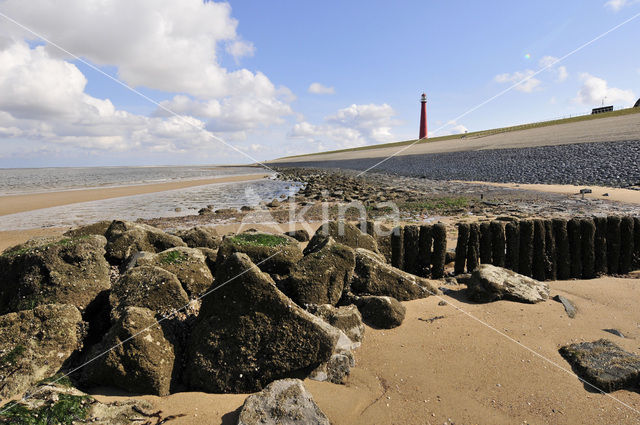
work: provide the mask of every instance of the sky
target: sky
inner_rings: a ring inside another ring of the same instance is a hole
[[[511,1],[361,0],[315,2],[295,0],[242,0],[223,2],[193,0],[0,0],[0,167],[226,164],[250,163],[290,155],[413,139],[418,137],[420,94],[426,91],[430,137],[585,114],[602,103],[620,108],[632,106],[640,95],[640,0],[576,0],[524,2]]]

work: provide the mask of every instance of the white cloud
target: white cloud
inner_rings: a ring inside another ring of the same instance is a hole
[[[308,92],[314,94],[321,94],[319,95],[328,94],[334,94],[335,92],[334,87],[329,87],[325,86],[320,83],[316,82],[315,82],[309,85]]]
[[[592,106],[599,106],[604,98],[605,104],[628,106],[633,105],[635,98],[633,91],[613,87],[609,87],[606,80],[591,75],[587,73],[582,73],[580,77],[583,83],[574,101],[581,104]]]
[[[619,11],[623,8],[640,2],[640,0],[610,0],[605,3],[605,7],[606,7],[615,12]]]
[[[322,145],[324,149],[333,148],[347,148],[361,146],[368,144],[392,141],[395,137],[392,132],[392,127],[398,124],[395,118],[395,112],[391,106],[387,104],[375,105],[377,104],[359,105],[354,104],[348,107],[338,110],[335,114],[325,117],[325,124],[315,125],[305,121],[296,124],[288,134],[288,138],[303,140],[316,143]]]
[[[539,62],[539,67],[548,67],[548,71],[552,72],[556,74],[556,82],[564,82],[568,77],[568,72],[566,66],[560,66],[556,67],[555,65],[559,62],[558,58],[551,56],[544,56]]]
[[[236,40],[226,46],[226,51],[230,54],[237,60],[243,57],[253,56],[255,52],[255,48],[252,43],[240,40]]]
[[[536,73],[532,70],[526,70],[524,71],[517,71],[513,73],[507,73],[499,74],[494,78],[496,82],[501,83],[508,83],[513,84],[520,83],[514,89],[527,93],[531,93],[539,87],[542,82],[532,76]]]
[[[460,124],[458,124],[450,129],[449,134],[463,134],[467,132],[468,130],[464,125]]]

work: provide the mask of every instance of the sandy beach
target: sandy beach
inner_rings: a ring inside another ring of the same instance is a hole
[[[227,183],[249,181],[261,179],[269,175],[265,173],[248,175],[220,177],[211,179],[187,180],[164,183],[115,187],[76,190],[30,194],[18,195],[0,196],[0,216],[39,209],[65,205],[76,203],[109,199],[127,196],[146,194],[218,183]]]

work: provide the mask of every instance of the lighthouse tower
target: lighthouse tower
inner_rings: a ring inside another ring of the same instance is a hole
[[[419,139],[423,139],[427,138],[427,121],[426,108],[427,98],[425,93],[423,93],[421,97],[421,113],[420,122],[419,135]]]

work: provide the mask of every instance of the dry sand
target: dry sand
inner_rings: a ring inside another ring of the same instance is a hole
[[[268,163],[310,161],[338,160],[349,159],[386,157],[392,155],[406,155],[440,153],[448,152],[532,147],[581,143],[627,141],[640,139],[640,114],[631,114],[629,115],[534,128],[485,136],[471,136],[466,138],[425,143],[419,143],[405,150],[406,146],[385,147],[381,148],[337,153],[329,153],[316,155],[277,159]]]
[[[474,181],[464,182],[465,183],[490,185],[493,186],[536,191],[550,193],[557,193],[570,195],[583,196],[579,193],[582,188],[592,189],[592,193],[583,195],[587,199],[597,199],[627,203],[632,204],[640,204],[640,190],[635,190],[620,188],[616,188],[600,186],[584,185],[580,186],[574,185],[544,184],[529,184],[501,183]],[[603,195],[608,194],[608,196]]]
[[[189,180],[155,184],[138,185],[115,187],[75,190],[18,195],[0,196],[0,216],[10,214],[76,203],[94,201],[128,196],[146,194],[211,184],[247,181],[262,179],[270,175],[265,173],[251,175],[229,176],[209,179]]]
[[[436,297],[404,303],[407,308],[407,316],[402,326],[392,330],[375,330],[367,327],[364,344],[356,353],[357,364],[345,386],[308,381],[304,383],[334,425],[375,424],[439,424],[452,422],[458,424],[561,424],[602,423],[628,424],[640,422],[640,414],[620,403],[624,403],[636,410],[640,409],[640,394],[627,391],[616,391],[609,396],[590,391],[570,372],[570,367],[558,353],[559,346],[570,342],[608,338],[630,351],[638,353],[640,313],[636,307],[640,301],[639,280],[607,277],[588,281],[551,282],[552,295],[562,294],[574,301],[580,311],[575,319],[569,319],[559,303],[552,301],[532,305],[503,301],[487,304],[468,303],[461,294],[442,298],[487,324],[480,323],[450,305],[440,306]],[[233,424],[246,395],[217,395],[198,393],[181,393],[165,397],[143,397],[154,402],[164,415],[186,414],[171,424]],[[623,339],[605,332],[605,328],[617,328],[628,337]],[[122,397],[96,396],[101,400],[112,401]],[[445,316],[430,323],[422,319]]]

